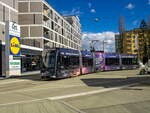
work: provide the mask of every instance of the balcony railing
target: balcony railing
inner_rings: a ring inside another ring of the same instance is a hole
[[[50,39],[50,35],[48,34],[44,34],[44,37]]]
[[[22,39],[21,42],[21,44],[29,46],[41,48],[41,46],[40,42],[34,39]]]
[[[43,26],[44,25],[49,28],[51,28],[51,24],[48,22],[43,22]]]

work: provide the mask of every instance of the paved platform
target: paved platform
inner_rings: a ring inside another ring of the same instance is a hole
[[[73,106],[87,113],[150,113],[150,81],[148,81],[146,82],[148,83],[144,82],[136,86],[132,87],[125,88],[109,92],[106,92],[98,94],[79,97],[73,98],[64,99],[63,101],[64,101]]]
[[[33,71],[25,72],[21,73],[21,76],[9,76],[11,77],[2,76],[1,74],[0,79],[1,80],[12,78],[16,78],[23,77],[21,78],[25,77],[26,78],[27,77],[28,79],[28,76],[35,76],[33,75],[37,76],[35,75],[39,76],[40,75],[40,71],[38,69],[37,71]]]
[[[126,71],[121,71],[103,72],[90,74],[73,78],[57,80],[46,81],[42,81],[39,75],[37,74],[29,76],[17,77],[4,80],[0,81],[0,113],[26,113],[30,112],[35,113],[51,113],[49,112],[56,113],[123,113],[141,113],[142,110],[145,113],[149,113],[150,103],[150,76],[148,75],[142,76],[138,75],[138,70],[124,70]]]

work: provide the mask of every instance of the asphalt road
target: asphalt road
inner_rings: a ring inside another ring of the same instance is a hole
[[[39,75],[35,75],[20,77],[13,78],[4,80],[0,80],[0,113],[150,113],[150,76],[148,75],[142,76],[138,75],[138,70],[127,70],[125,71],[119,71],[103,72],[90,74],[73,78],[59,80],[47,81],[41,81]]]

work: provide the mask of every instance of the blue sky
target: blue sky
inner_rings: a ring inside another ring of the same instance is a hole
[[[100,41],[95,44],[95,48],[99,49],[97,50],[102,50],[102,41],[104,40],[110,42],[105,44],[105,51],[108,52],[115,52],[115,34],[118,33],[118,21],[120,16],[124,16],[125,18],[126,30],[131,30],[131,29],[139,27],[140,21],[143,19],[147,20],[149,15],[150,15],[150,0],[48,0],[50,5],[55,8],[58,12],[64,15],[79,15],[80,20],[82,27],[82,42],[83,48],[88,49],[90,44],[89,45],[90,40],[96,39]],[[99,18],[101,20],[97,22],[95,21],[94,21],[95,18]]]
[[[76,14],[80,16],[80,18],[82,26],[82,31],[85,32],[95,32],[95,33],[108,31],[117,32],[118,32],[118,20],[119,16],[125,16],[126,28],[127,29],[131,29],[137,27],[142,19],[144,19],[146,20],[150,14],[150,3],[149,5],[150,1],[148,0],[49,0],[49,3],[59,12],[65,14]],[[99,18],[100,20],[99,22],[95,22],[94,19],[95,18]]]

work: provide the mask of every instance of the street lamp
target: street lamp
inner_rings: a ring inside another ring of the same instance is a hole
[[[105,44],[107,43],[104,39],[102,43],[103,43],[103,51],[105,54]]]
[[[103,52],[105,52],[105,44],[109,43],[113,43],[112,42],[111,40],[103,40],[102,44],[103,42]]]
[[[136,34],[135,37],[135,46],[137,50],[137,55],[139,64],[141,62],[140,55],[140,50],[139,45],[138,34]]]
[[[95,51],[94,44],[100,40],[90,40],[90,45],[91,51]]]
[[[99,22],[101,20],[98,18],[94,18],[95,23],[96,22]]]

